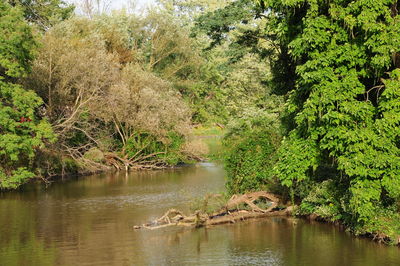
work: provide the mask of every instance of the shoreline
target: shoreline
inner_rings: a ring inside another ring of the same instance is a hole
[[[382,234],[368,232],[361,234],[358,235],[354,233],[352,229],[344,224],[340,221],[331,221],[324,218],[315,214],[308,214],[310,215],[305,215],[293,216],[295,217],[306,220],[310,222],[317,222],[323,224],[329,224],[333,226],[337,227],[344,231],[350,232],[352,236],[353,237],[358,238],[362,238],[367,239],[373,242],[387,246],[396,246],[400,248],[400,235],[397,240],[392,240],[389,236]]]

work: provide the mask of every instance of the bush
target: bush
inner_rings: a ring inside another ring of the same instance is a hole
[[[225,137],[223,143],[226,149],[225,159],[225,165],[227,172],[227,188],[230,193],[239,193],[268,188],[268,190],[272,190],[275,183],[272,168],[276,160],[276,151],[279,145],[281,139],[278,127],[277,119],[268,112],[262,112],[261,115],[257,112],[254,116],[250,116],[237,120],[230,124],[229,131]]]
[[[321,217],[327,219],[334,221],[342,218],[341,215],[340,202],[338,202],[336,190],[333,180],[327,180],[320,183],[316,184],[311,188],[309,193],[302,201],[300,208],[300,213],[306,215],[312,214],[316,214]]]
[[[169,132],[165,137],[161,138],[152,134],[148,133],[137,133],[130,138],[128,140],[124,148],[125,155],[129,158],[135,158],[136,156],[138,162],[151,162],[164,164],[172,166],[182,163],[186,162],[187,158],[182,151],[182,147],[185,142],[184,136],[174,132]]]

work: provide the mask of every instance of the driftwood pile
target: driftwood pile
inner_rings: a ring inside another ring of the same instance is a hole
[[[105,160],[107,164],[113,167],[118,170],[125,170],[127,171],[131,169],[138,170],[151,170],[164,169],[168,167],[164,160],[158,159],[157,160],[157,156],[166,152],[159,152],[146,155],[141,155],[141,150],[131,157],[126,156],[119,156],[115,153],[109,153],[105,154]]]
[[[188,215],[184,215],[181,211],[174,209],[168,210],[164,215],[152,222],[138,226],[134,226],[134,229],[149,229],[153,230],[173,226],[199,227],[230,223],[256,218],[261,218],[271,216],[283,216],[290,215],[292,211],[292,207],[287,207],[283,209],[278,209],[279,200],[278,196],[268,192],[262,191],[240,195],[234,195],[229,200],[222,208],[210,215],[205,212],[197,211],[195,213]],[[270,202],[270,206],[266,209],[261,208],[256,204],[262,201],[265,202]]]

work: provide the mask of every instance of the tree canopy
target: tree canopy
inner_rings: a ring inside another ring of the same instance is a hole
[[[34,23],[42,29],[48,29],[52,26],[59,22],[68,18],[72,15],[75,7],[65,1],[59,0],[4,0],[13,6],[19,7],[23,12],[24,18],[29,22]]]
[[[0,188],[15,188],[35,176],[34,170],[32,167],[32,162],[36,149],[44,146],[44,140],[51,140],[54,138],[51,127],[46,121],[39,118],[36,114],[37,109],[42,104],[42,100],[37,96],[35,92],[26,90],[19,85],[15,83],[19,77],[26,75],[30,68],[29,64],[32,59],[36,43],[33,38],[30,28],[23,18],[23,13],[19,8],[11,6],[3,1],[0,5],[0,102]]]
[[[212,41],[211,46],[230,41],[230,47],[239,47],[243,54],[253,51],[270,62],[271,76],[267,83],[272,93],[285,96],[286,108],[280,114],[282,141],[274,156],[271,149],[263,156],[275,160],[275,166],[265,164],[267,171],[262,178],[253,179],[252,170],[263,157],[250,163],[251,159],[246,159],[245,150],[253,150],[257,145],[273,148],[273,141],[255,140],[254,136],[273,135],[255,126],[245,129],[253,133],[242,134],[241,141],[237,139],[238,134],[228,135],[242,149],[233,149],[227,159],[231,187],[235,192],[268,185],[273,186],[276,177],[280,184],[286,187],[293,200],[302,202],[301,213],[318,213],[325,218],[344,222],[360,233],[385,228],[385,233],[393,234],[400,231],[397,225],[400,181],[400,117],[399,113],[400,85],[399,75],[400,71],[400,32],[399,1],[345,1],[249,1],[237,0],[217,11],[200,16],[196,23],[196,28],[206,33]],[[235,43],[229,35],[248,22],[251,17],[260,21],[251,31],[241,32]],[[267,45],[259,47],[263,40]],[[239,151],[245,155],[236,156]],[[243,172],[250,176],[243,177]]]

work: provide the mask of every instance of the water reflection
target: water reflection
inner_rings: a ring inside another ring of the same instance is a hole
[[[131,173],[127,176],[123,174],[107,174],[67,181],[62,184],[55,184],[46,190],[40,186],[27,188],[24,192],[2,194],[0,202],[0,265],[400,265],[400,249],[381,246],[366,240],[354,238],[332,226],[317,224],[312,224],[299,220],[275,218],[195,230],[171,228],[155,231],[133,231],[132,226],[156,218],[167,209],[173,207],[188,210],[191,200],[210,192],[221,192],[224,186],[224,173],[220,167],[213,164],[204,163],[196,166],[164,171]]]

